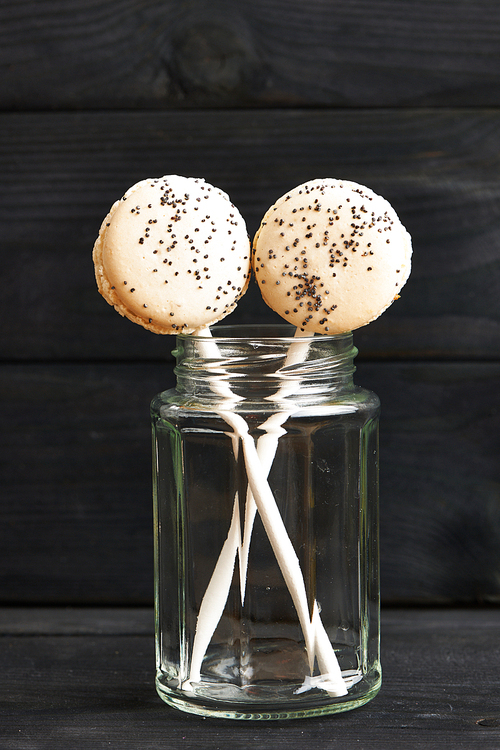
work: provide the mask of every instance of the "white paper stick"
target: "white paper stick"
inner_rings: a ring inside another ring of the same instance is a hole
[[[238,492],[234,497],[232,518],[227,538],[223,546],[201,603],[198,615],[190,661],[189,676],[182,684],[182,690],[193,691],[192,684],[200,681],[202,663],[214,633],[221,618],[228,598],[234,572],[234,567],[238,551],[241,547],[241,529]],[[195,335],[206,337],[207,341],[199,341],[199,350],[205,359],[221,360],[220,352],[216,343],[211,340],[211,332],[208,327],[195,331]],[[237,400],[229,385],[223,380],[210,378],[210,389],[222,398],[222,403],[226,409]],[[236,431],[232,434],[234,458],[238,459],[238,449],[239,435]],[[220,376],[220,369],[216,366],[207,369]],[[214,410],[221,416],[220,411]]]
[[[267,483],[259,469],[260,463],[253,439],[247,432],[241,436],[247,471],[247,475],[260,516],[296,609],[304,635],[308,657],[309,667],[312,675],[314,668],[314,658],[316,654],[321,672],[326,667],[330,677],[328,692],[333,695],[339,696],[347,694],[347,689],[343,680],[334,650],[322,623],[316,606],[316,613],[310,618],[306,590],[299,561],[289,537],[273,495]]]
[[[233,576],[237,551],[241,543],[240,521],[238,496],[236,494],[233,510],[232,518],[227,538],[223,546],[200,607],[190,663],[189,679],[185,681],[181,687],[185,690],[192,690],[191,683],[200,681],[201,666],[213,635],[223,613]]]
[[[314,601],[312,619],[314,635],[316,640],[315,645],[315,650],[318,662],[319,673],[324,676],[325,680],[321,685],[322,689],[326,690],[333,695],[343,695],[347,693],[347,688],[343,680],[342,675],[336,654],[332,648],[330,640],[323,626],[317,601]],[[341,682],[344,687],[344,692],[340,693],[337,691]]]
[[[289,410],[274,413],[258,428],[266,432],[257,439],[257,451],[261,462],[264,475],[267,479],[275,457],[280,436],[286,434],[282,426],[291,414]],[[242,604],[244,603],[246,585],[249,550],[256,510],[255,502],[249,486],[246,497],[243,541],[240,553],[240,585]],[[294,341],[290,346],[282,369],[286,368],[304,361],[309,347],[309,342]],[[296,383],[283,381],[277,392],[271,399],[276,401],[284,399],[296,390]],[[295,332],[295,339],[311,335],[298,327]]]
[[[313,674],[315,655],[318,659],[318,666],[337,662],[336,656],[319,616],[310,618],[305,586],[299,562],[290,540],[261,464],[253,438],[248,434],[248,426],[242,416],[226,410],[236,399],[227,383],[219,380],[211,384],[212,390],[223,398],[223,402],[216,411],[232,428],[242,441],[249,485],[265,529],[295,606],[304,635],[311,674]],[[218,560],[214,574],[216,578],[212,588],[209,582],[210,594],[217,597],[217,602],[204,604],[208,590],[205,594],[199,614],[193,647],[193,656],[196,652],[196,664],[191,661],[190,676],[183,684],[183,689],[192,689],[191,684],[199,674],[202,660],[217,624],[214,625],[215,615],[220,611],[220,618],[228,595],[234,568],[234,548],[236,536],[234,530],[228,536],[222,562]],[[328,690],[332,695],[345,695],[347,691],[337,663],[338,679]],[[207,341],[199,344],[204,355],[217,360],[218,348],[215,342]],[[218,567],[220,562],[231,570],[222,574]],[[210,335],[209,329],[204,329],[198,335]],[[220,373],[216,366],[208,369]],[[316,636],[317,629],[323,632]],[[233,521],[236,512],[233,508]],[[233,553],[233,560],[228,559]]]

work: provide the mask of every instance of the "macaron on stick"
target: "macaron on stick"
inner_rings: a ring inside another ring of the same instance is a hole
[[[134,185],[115,203],[102,223],[93,251],[96,280],[101,296],[123,316],[157,334],[195,334],[208,339],[199,341],[200,354],[206,359],[220,360],[220,354],[216,343],[210,340],[210,326],[230,313],[246,290],[250,279],[250,245],[245,223],[240,213],[224,192],[200,178],[187,178],[176,174],[143,180]],[[200,664],[225,606],[234,567],[239,522],[234,515],[228,536],[200,610],[193,660]],[[230,410],[235,399],[231,389],[215,376],[211,381],[211,389],[219,395],[226,409]],[[235,511],[239,511],[239,505],[235,502]]]
[[[325,179],[304,183],[280,198],[265,214],[253,242],[252,266],[264,300],[279,315],[297,327],[297,332],[330,335],[345,333],[365,325],[380,316],[397,298],[411,271],[411,239],[391,205],[383,198],[364,186],[348,181]],[[329,639],[322,625],[317,604],[313,604],[312,625],[320,670],[339,674],[337,661],[323,662],[319,654],[328,652]],[[283,413],[277,412],[262,426],[267,432],[260,440],[270,441],[269,470],[277,447],[276,430],[281,426]],[[248,508],[242,548],[247,551],[253,523],[252,507]],[[307,346],[295,351],[296,356],[306,358]]]
[[[165,177],[144,180],[134,185],[112,207],[102,224],[93,251],[96,280],[100,293],[120,314],[151,331],[160,334],[191,333],[209,327],[231,313],[247,288],[250,277],[250,246],[245,223],[240,213],[224,192],[201,179],[170,175]]]
[[[252,266],[264,300],[281,317],[297,326],[297,333],[330,335],[344,333],[367,324],[378,317],[398,296],[409,275],[411,267],[411,239],[390,204],[370,189],[357,183],[327,178],[302,184],[282,196],[265,214],[253,241]],[[277,412],[261,427],[269,433],[260,439],[270,441],[273,430],[280,427],[283,412]],[[253,522],[251,502],[248,507],[243,544],[244,560],[247,554]],[[307,346],[298,348],[294,343],[295,357],[306,357]],[[272,464],[278,442],[267,455]],[[277,398],[286,393],[280,388]]]
[[[370,189],[357,183],[328,178],[304,183],[281,197],[265,214],[253,242],[252,263],[256,279],[265,302],[281,317],[305,331],[330,335],[348,332],[365,325],[380,316],[398,297],[409,275],[411,266],[411,239],[391,205]]]

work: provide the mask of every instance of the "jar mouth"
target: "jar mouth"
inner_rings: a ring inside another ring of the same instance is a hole
[[[222,392],[227,398],[255,405],[256,402],[279,403],[285,408],[290,399],[304,401],[330,397],[332,392],[351,383],[355,368],[353,360],[357,353],[350,333],[332,336],[320,335],[297,336],[294,325],[257,325],[217,326],[211,335],[178,334],[175,352],[177,363],[175,369],[178,391],[211,401],[219,399]]]
[[[218,340],[223,339],[225,343],[248,343],[265,340],[271,344],[288,344],[299,339],[305,343],[314,341],[347,342],[353,337],[351,332],[333,335],[308,333],[296,336],[297,327],[286,323],[282,324],[256,324],[216,325],[210,329],[211,337]],[[208,337],[203,335],[178,333],[177,338],[181,340],[206,341]]]

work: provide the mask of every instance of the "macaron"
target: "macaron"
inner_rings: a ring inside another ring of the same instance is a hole
[[[253,241],[252,264],[256,279],[265,302],[283,318],[304,331],[332,335],[347,332],[365,325],[379,317],[398,297],[410,274],[412,249],[410,236],[388,201],[368,188],[351,181],[328,178],[312,180],[299,186],[282,196],[265,214]]]
[[[192,333],[210,326],[229,314],[247,289],[251,273],[251,251],[245,221],[226,193],[201,179],[170,175],[159,178],[145,179],[132,186],[112,207],[103,222],[93,250],[96,280],[100,294],[123,316],[151,331],[160,334]]]

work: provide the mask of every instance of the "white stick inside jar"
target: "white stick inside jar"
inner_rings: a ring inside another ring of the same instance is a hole
[[[247,493],[245,529],[248,545],[255,514],[252,507],[257,509],[295,607],[304,636],[310,672],[312,676],[316,658],[321,673],[329,677],[317,686],[336,696],[346,695],[347,691],[334,650],[322,623],[316,601],[310,614],[304,579],[300,565],[267,479],[277,446],[282,424],[286,421],[290,413],[276,412],[261,426],[269,431],[262,438],[260,455],[243,417],[231,410],[235,397],[228,383],[214,376],[222,373],[215,363],[220,356],[216,341],[210,340],[199,342],[199,350],[203,357],[213,361],[214,378],[210,380],[211,389],[224,400],[214,409],[231,427],[242,444],[249,489]],[[200,681],[202,662],[216,627],[223,613],[232,582],[236,553],[240,551],[242,598],[246,584],[247,556],[243,559],[239,520],[239,498],[235,497],[232,520],[227,538],[200,606],[193,645],[189,678],[182,683],[183,690],[192,690],[195,683]],[[306,342],[297,342],[287,358],[287,366],[304,359],[308,346]],[[280,397],[284,398],[294,388],[288,383],[282,383]],[[199,336],[210,336],[209,328],[197,332]],[[267,452],[266,466],[260,456]]]

